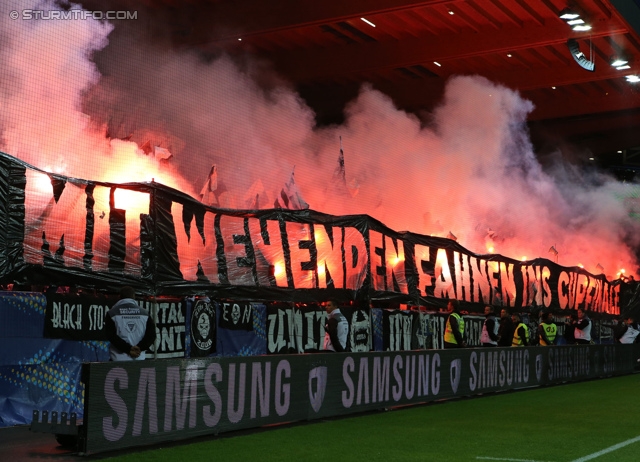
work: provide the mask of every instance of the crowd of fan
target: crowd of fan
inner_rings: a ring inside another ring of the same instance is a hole
[[[530,332],[530,326],[522,321],[520,313],[514,313],[510,315],[506,309],[502,309],[498,320],[493,306],[485,306],[485,317],[480,340],[482,346],[487,347],[510,346],[515,347],[539,345],[546,346],[559,344],[561,338],[559,325],[553,321],[553,313],[548,311],[541,313],[539,323],[535,332]],[[578,309],[576,314],[563,323],[562,344],[593,344],[592,332],[593,322],[584,310]],[[457,300],[450,300],[447,306],[448,316],[445,327],[444,338],[444,348],[463,348],[467,346],[464,337],[464,320],[459,311],[459,305]],[[635,320],[633,316],[625,316],[614,328],[614,342],[624,344],[629,344],[640,342],[640,326]]]

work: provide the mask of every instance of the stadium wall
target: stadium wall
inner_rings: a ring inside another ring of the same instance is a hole
[[[634,345],[587,345],[572,346],[353,353],[343,354],[271,355],[249,358],[235,357],[171,360],[156,362],[88,363],[83,365],[83,380],[85,384],[85,421],[81,431],[79,447],[81,453],[88,454],[286,422],[309,420],[450,398],[569,382],[631,373],[636,365],[637,350]]]

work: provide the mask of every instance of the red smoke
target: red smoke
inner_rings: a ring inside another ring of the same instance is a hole
[[[533,106],[516,92],[477,76],[455,77],[449,80],[440,106],[433,110],[428,128],[414,115],[398,110],[387,96],[366,86],[346,108],[346,121],[342,126],[315,127],[313,112],[287,83],[272,75],[264,63],[237,63],[224,56],[210,63],[190,52],[163,51],[125,29],[112,33],[113,26],[92,20],[44,21],[10,21],[8,11],[28,8],[25,2],[11,1],[0,8],[0,32],[0,149],[43,169],[75,177],[118,182],[156,181],[179,189],[197,197],[214,163],[218,167],[219,193],[225,188],[224,205],[243,209],[259,193],[261,208],[271,208],[295,166],[295,181],[305,201],[314,209],[333,214],[368,214],[397,230],[457,238],[458,242],[475,253],[498,253],[515,259],[545,257],[566,266],[582,265],[594,275],[604,271],[613,280],[621,268],[634,273],[637,265],[630,236],[638,236],[639,223],[631,219],[621,200],[627,186],[603,177],[596,183],[560,173],[572,169],[567,165],[552,172],[543,170],[533,151],[524,123]],[[336,175],[341,136],[343,141],[346,187]],[[163,162],[148,151],[155,146],[170,150],[174,157]]]

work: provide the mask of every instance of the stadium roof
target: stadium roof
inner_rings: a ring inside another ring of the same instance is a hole
[[[519,91],[536,105],[529,119],[533,140],[539,148],[550,141],[567,142],[584,148],[584,159],[593,156],[604,163],[631,162],[640,149],[640,83],[630,83],[625,76],[640,75],[640,0],[325,0],[321,2],[309,0],[138,0],[133,2],[85,0],[81,4],[90,9],[138,9],[151,19],[143,27],[155,34],[169,35],[171,47],[196,49],[212,57],[224,52],[239,56],[249,54],[263,59],[294,84],[302,96],[315,111],[320,123],[339,121],[344,104],[355,96],[361,84],[367,82],[390,96],[399,107],[420,114],[426,114],[442,96],[446,79],[453,75],[480,75]],[[567,8],[576,11],[591,30],[580,31],[559,16]],[[609,63],[614,56],[627,58],[629,68],[618,70]],[[595,64],[594,71],[585,69],[579,62]],[[583,53],[575,58],[567,44],[574,39],[574,54]]]

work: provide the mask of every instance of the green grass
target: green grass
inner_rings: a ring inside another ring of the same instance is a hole
[[[320,461],[478,461],[480,457],[510,460],[568,462],[597,452],[640,435],[640,400],[638,394],[640,374],[616,378],[452,401],[325,421],[321,421],[238,434],[229,434],[192,443],[175,444],[159,449],[149,449],[111,458],[109,460],[145,462],[178,461]],[[640,441],[593,460],[636,461],[640,459]]]

